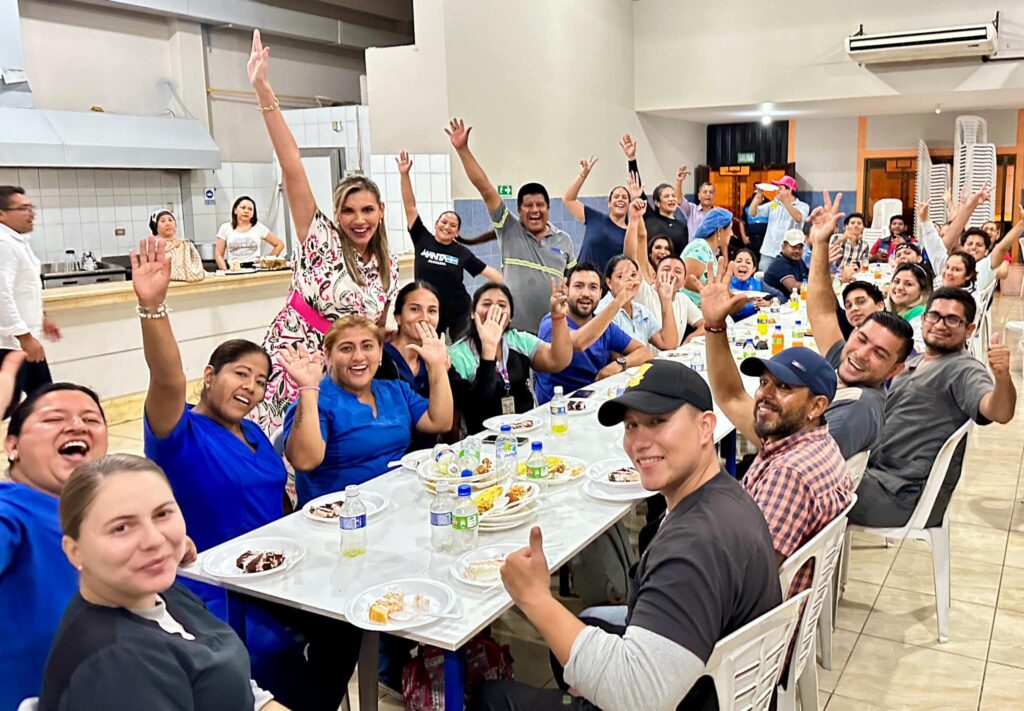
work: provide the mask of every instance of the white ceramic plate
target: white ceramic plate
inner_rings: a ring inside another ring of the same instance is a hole
[[[741,295],[752,299],[765,298],[770,295],[766,292],[755,290],[741,290],[739,291],[733,291],[730,293]]]
[[[547,454],[548,457],[557,457],[563,461],[567,469],[565,473],[560,474],[550,477],[546,480],[549,485],[554,486],[559,486],[575,482],[583,479],[586,471],[587,463],[583,460],[572,456]],[[521,458],[517,470],[517,479],[521,481],[535,481],[530,479],[522,472],[527,460]],[[570,477],[567,473],[576,467],[582,470],[578,476]]]
[[[338,524],[338,516],[326,518],[311,513],[310,509],[317,506],[338,502],[343,504],[346,494],[342,491],[324,495],[306,503],[302,510],[304,516],[314,521],[336,525]],[[389,503],[388,499],[381,494],[367,490],[360,490],[360,498],[364,504],[368,518],[372,517],[386,509]]]
[[[432,458],[432,449],[424,449],[405,454],[400,461],[401,465],[405,468],[413,471],[417,471],[422,463]]]
[[[542,424],[541,419],[536,415],[500,415],[489,418],[483,422],[483,426],[487,429],[495,432],[499,432],[502,425],[507,424],[512,425],[512,434],[521,435],[538,430]],[[529,426],[515,427],[516,423],[526,423],[530,423]]]
[[[478,562],[498,559],[502,560],[510,554],[524,547],[519,545],[504,543],[484,546],[463,554],[455,559],[450,566],[450,572],[452,577],[463,584],[475,587],[488,588],[501,584],[500,573],[495,568],[494,577],[482,580],[474,579],[466,575],[466,569],[469,564]]]
[[[363,629],[381,632],[397,631],[424,625],[437,619],[430,612],[449,613],[456,603],[456,593],[451,587],[444,583],[424,578],[411,578],[393,581],[373,586],[356,595],[346,609],[345,615],[348,622]],[[407,605],[411,606],[411,596],[420,595],[428,599],[430,603],[428,610],[415,615],[407,620],[393,620],[386,624],[377,624],[369,621],[369,607],[390,590],[400,590],[406,595]]]
[[[493,507],[480,514],[480,521],[496,522],[514,515],[535,505],[540,492],[540,486],[533,482],[517,482],[515,486],[524,486],[527,490],[521,499],[513,503],[503,505],[501,509],[497,510]],[[477,499],[479,494],[472,498]],[[505,498],[502,495],[499,499]]]
[[[596,499],[608,502],[617,503],[626,503],[632,501],[638,501],[653,495],[654,492],[649,492],[643,489],[637,489],[618,492],[603,488],[596,482],[588,479],[583,486],[583,492],[589,496]]]
[[[755,183],[755,188],[768,192],[778,192],[779,187],[770,183]]]
[[[578,416],[588,414],[597,410],[601,403],[596,401],[592,398],[586,398],[588,399],[569,398],[569,403],[574,403],[578,407],[582,406],[582,409],[572,409],[571,407],[567,407],[567,414],[570,416]]]
[[[506,520],[499,523],[497,522],[485,525],[481,521],[480,528],[481,533],[501,532],[514,529],[532,521],[533,517],[536,512],[536,508],[530,508],[528,514],[514,520]]]
[[[516,508],[509,512],[500,515],[496,514],[492,516],[480,517],[479,522],[481,530],[485,530],[511,523],[524,521],[530,518],[537,513],[540,502],[535,501]]]
[[[259,537],[226,544],[218,548],[204,559],[202,567],[203,571],[215,577],[237,579],[255,579],[281,573],[294,567],[301,561],[307,549],[301,544],[289,538],[275,537]],[[283,565],[271,570],[246,574],[235,565],[238,557],[248,551],[271,551],[282,552],[286,556]]]

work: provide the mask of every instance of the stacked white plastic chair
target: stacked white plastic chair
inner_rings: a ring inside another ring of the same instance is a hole
[[[951,191],[951,166],[947,164],[932,164],[930,170],[930,184],[928,201],[929,209],[929,218],[935,225],[944,225],[948,219],[948,213],[945,198],[946,191]]]
[[[954,140],[953,193],[955,197],[972,194],[978,191],[986,185],[996,186],[996,145],[987,142],[987,122],[983,118],[975,116],[960,116],[956,118]],[[994,201],[988,201],[978,207],[968,220],[967,227],[980,227],[987,221],[993,219],[995,211]]]
[[[903,216],[903,201],[897,198],[885,198],[875,202],[873,207],[872,224],[871,222],[872,229],[882,231],[883,236],[888,234],[889,221],[894,216]]]
[[[715,646],[706,666],[706,672],[713,680],[720,711],[767,711],[780,678],[794,631],[799,621],[801,608],[811,593],[806,590],[719,641]]]
[[[919,140],[917,148],[917,163],[914,204],[915,212],[918,205],[929,203],[929,215],[931,208],[931,171],[933,167],[927,146],[923,140]],[[914,220],[914,236],[920,245],[921,239],[921,227],[920,220]]]

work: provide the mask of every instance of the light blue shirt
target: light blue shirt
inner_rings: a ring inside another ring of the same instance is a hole
[[[650,341],[654,334],[658,333],[662,327],[660,318],[651,311],[634,299],[632,303],[632,319],[624,309],[620,309],[611,322],[633,339],[646,346],[651,346]],[[614,297],[609,291],[599,302],[594,314],[600,312],[609,306]]]
[[[793,205],[802,215],[802,219],[798,222],[794,221],[789,212],[783,204],[777,199],[759,206],[756,212],[757,217],[767,217],[768,221],[764,240],[761,250],[761,254],[773,257],[778,256],[785,232],[790,229],[801,227],[809,214],[809,205],[795,197]]]

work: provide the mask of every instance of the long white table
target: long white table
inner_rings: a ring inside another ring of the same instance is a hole
[[[227,589],[230,623],[240,634],[244,634],[244,597],[258,598],[327,617],[345,620],[345,610],[356,595],[373,585],[410,577],[425,577],[449,583],[459,596],[460,619],[440,619],[395,635],[445,649],[445,708],[462,708],[462,646],[513,605],[511,599],[500,585],[487,591],[462,585],[449,576],[452,555],[431,551],[428,512],[431,496],[421,485],[416,474],[405,470],[394,470],[365,483],[361,488],[383,494],[391,502],[386,512],[369,520],[367,554],[355,559],[341,558],[338,526],[311,521],[299,511],[221,545],[264,536],[279,536],[301,542],[307,548],[305,557],[294,569],[259,579],[221,579],[202,572],[203,561],[221,547],[205,550],[193,565],[181,569],[181,575]],[[554,494],[543,501],[536,518],[511,531],[480,533],[480,544],[509,543],[527,545],[530,526],[539,525],[544,533],[550,571],[555,571],[626,515],[638,502],[610,503],[584,495],[581,481],[549,489]],[[596,411],[569,417],[569,432],[563,436],[551,435],[545,406],[531,412],[543,421],[542,429],[525,436],[543,441],[545,453],[575,456],[589,463],[625,455],[622,446],[623,425],[605,428],[597,420]],[[364,632],[359,668],[361,710],[377,708],[377,633]],[[714,436],[726,458],[735,461],[735,435],[733,425],[716,409],[718,423]],[[599,399],[606,399],[609,389],[624,386],[632,375],[628,371],[595,384]]]

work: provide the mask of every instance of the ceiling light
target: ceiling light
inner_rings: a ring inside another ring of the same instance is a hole
[[[941,107],[938,103],[935,107],[934,112],[936,115],[941,114]]]
[[[762,115],[760,121],[763,126],[769,126],[773,120],[771,116],[767,114]]]

